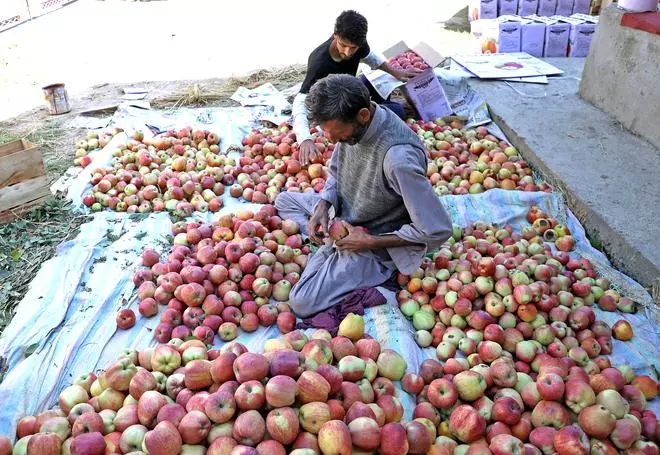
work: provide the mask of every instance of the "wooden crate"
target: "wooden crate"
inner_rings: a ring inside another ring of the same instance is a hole
[[[14,218],[19,215],[40,204],[50,195],[48,179],[45,172],[42,154],[38,147],[23,138],[0,146],[0,222],[4,222]]]

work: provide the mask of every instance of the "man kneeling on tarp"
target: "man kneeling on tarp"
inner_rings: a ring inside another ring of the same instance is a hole
[[[280,193],[275,204],[281,218],[297,220],[303,233],[316,243],[324,244],[310,259],[299,281],[290,293],[290,306],[299,317],[307,317],[335,305],[355,289],[382,285],[397,270],[408,275],[419,267],[426,252],[439,247],[450,237],[452,230],[451,220],[426,177],[427,159],[424,145],[402,120],[388,109],[371,102],[368,90],[360,80],[350,75],[331,75],[316,82],[306,99],[310,121],[319,125],[336,145],[329,168],[329,174],[323,193]],[[345,224],[348,235],[332,244],[328,230],[331,213]],[[354,227],[366,227],[368,233]]]

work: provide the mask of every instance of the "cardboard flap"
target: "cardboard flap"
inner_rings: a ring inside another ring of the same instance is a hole
[[[429,66],[434,67],[441,63],[445,59],[442,55],[428,44],[424,42],[421,42],[411,49],[418,54]]]
[[[389,59],[409,50],[411,50],[409,46],[403,41],[400,41],[395,44],[384,51],[383,54],[387,59]]]

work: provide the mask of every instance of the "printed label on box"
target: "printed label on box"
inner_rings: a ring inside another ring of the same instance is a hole
[[[548,24],[546,27],[546,32],[543,57],[566,57],[567,55],[568,43],[571,24],[564,22],[557,22],[552,24]]]
[[[542,22],[531,20],[522,23],[521,36],[521,51],[537,57],[542,57],[544,48],[545,36],[545,31],[546,25]]]
[[[452,114],[452,109],[444,91],[432,68],[428,69],[419,75],[410,80],[405,84],[404,89],[414,105],[423,120],[429,121]]]

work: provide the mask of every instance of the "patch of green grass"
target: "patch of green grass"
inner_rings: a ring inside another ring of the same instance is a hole
[[[12,319],[16,306],[24,296],[30,283],[43,263],[52,257],[57,245],[76,236],[80,226],[91,217],[87,215],[81,215],[73,216],[70,210],[70,202],[52,196],[41,206],[11,222],[0,225],[0,334]]]

